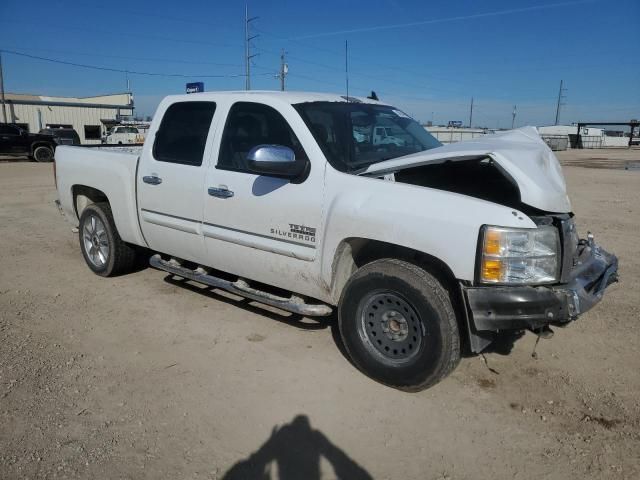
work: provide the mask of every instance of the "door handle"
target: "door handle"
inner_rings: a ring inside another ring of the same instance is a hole
[[[161,178],[154,175],[150,175],[152,176],[143,176],[142,180],[145,183],[153,185],[158,185],[162,183],[162,179]]]
[[[229,190],[225,187],[209,187],[208,190],[208,194],[215,197],[222,198],[229,198],[234,196],[234,192],[230,190]]]

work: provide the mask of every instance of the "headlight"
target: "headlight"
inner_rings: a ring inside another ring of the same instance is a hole
[[[488,226],[484,226],[482,232],[479,278],[482,283],[503,284],[534,284],[553,283],[558,281],[559,262],[559,237],[557,229],[552,226],[543,226],[533,229],[524,229]]]

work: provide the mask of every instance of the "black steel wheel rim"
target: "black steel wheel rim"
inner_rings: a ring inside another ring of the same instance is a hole
[[[37,149],[36,155],[36,159],[39,161],[49,161],[52,159],[53,155],[52,155],[50,150],[44,147],[40,147],[42,148]]]
[[[375,355],[380,356],[386,361],[393,363],[401,363],[412,359],[420,350],[422,344],[424,333],[423,325],[417,312],[410,302],[398,293],[390,291],[375,292],[363,298],[358,309],[360,318],[359,325],[360,335],[366,347]]]

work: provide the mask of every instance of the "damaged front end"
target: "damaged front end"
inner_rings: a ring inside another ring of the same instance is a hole
[[[605,251],[595,241],[593,235],[589,233],[586,239],[578,239],[573,219],[566,215],[554,217],[561,236],[562,260],[559,282],[550,285],[486,286],[471,285],[467,282],[461,282],[460,286],[466,309],[471,351],[478,353],[488,346],[500,332],[526,329],[536,332],[541,332],[551,326],[563,326],[591,308],[602,299],[605,289],[611,284],[618,281],[618,260],[616,256]]]
[[[528,329],[542,334],[551,325],[565,325],[590,309],[601,300],[605,289],[617,280],[618,260],[595,243],[590,233],[585,240],[578,237],[561,167],[557,159],[531,126],[496,135],[490,135],[470,141],[452,144],[373,165],[360,174],[412,185],[446,191],[479,199],[510,208],[515,217],[528,216],[538,229],[522,229],[485,225],[479,235],[478,260],[475,280],[460,280],[461,296],[464,304],[471,350],[478,353],[488,346],[499,332]],[[510,245],[494,243],[494,252],[482,252],[488,230],[518,237],[520,242],[513,251],[509,252]],[[487,273],[498,275],[492,279],[481,278],[486,265],[480,261],[482,255],[489,259]],[[547,238],[541,244],[541,251],[531,246],[537,236]],[[541,275],[536,275],[536,265],[544,265]]]

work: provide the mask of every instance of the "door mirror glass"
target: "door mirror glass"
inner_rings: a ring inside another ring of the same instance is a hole
[[[288,147],[280,145],[263,145],[254,146],[247,154],[247,161],[249,169],[254,173],[264,175],[282,177],[292,179],[298,178],[304,174],[309,163],[307,159],[296,159],[294,151]]]

